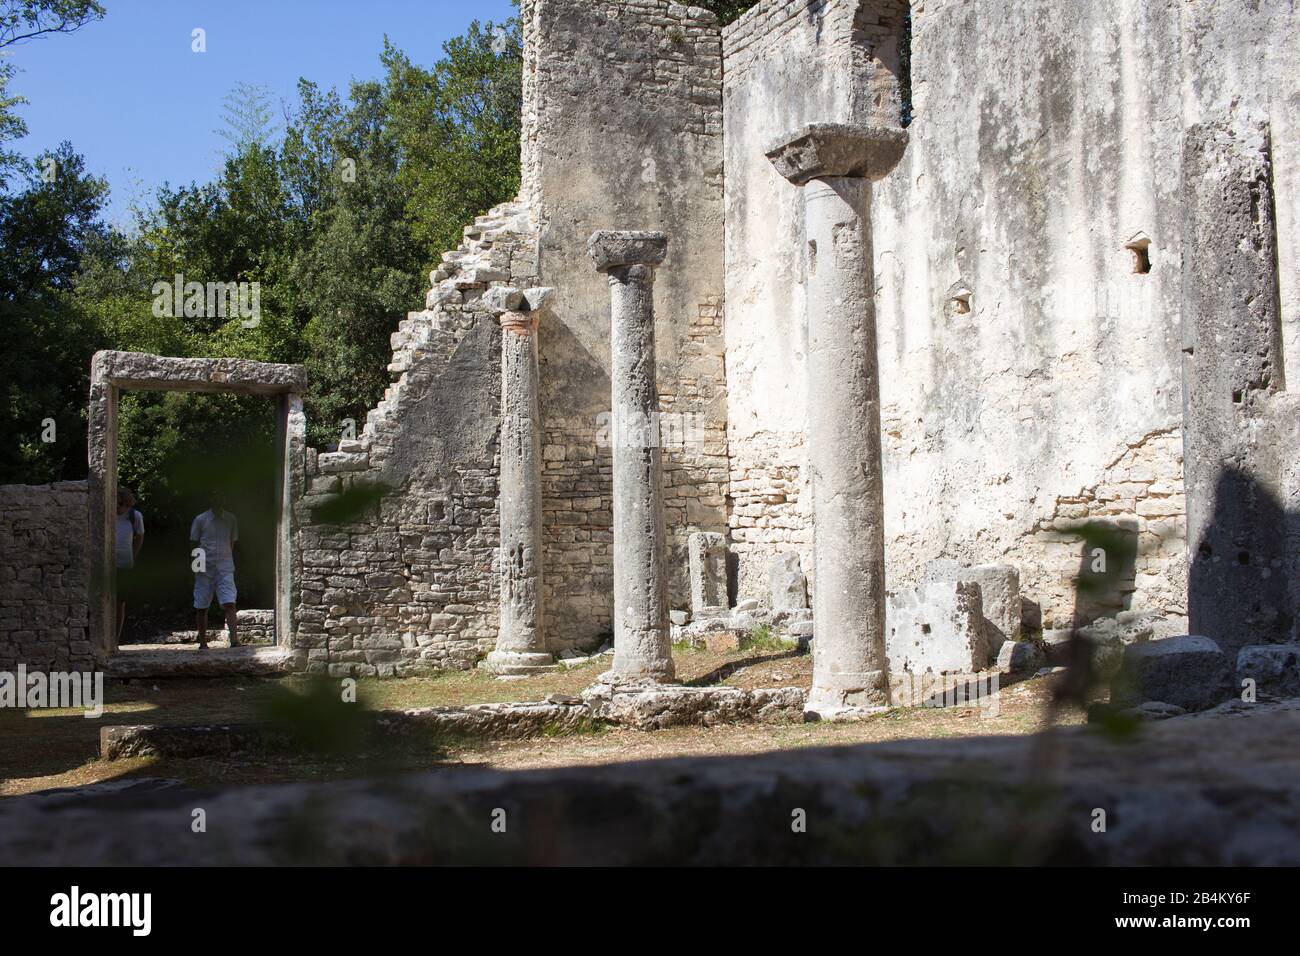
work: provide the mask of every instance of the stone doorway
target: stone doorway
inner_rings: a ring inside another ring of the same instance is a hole
[[[291,594],[292,580],[293,500],[301,494],[301,461],[306,438],[301,396],[307,383],[303,366],[266,363],[230,358],[208,359],[164,357],[132,352],[100,351],[92,359],[88,430],[88,493],[89,617],[91,641],[98,655],[109,657],[118,653],[115,610],[116,572],[114,557],[114,525],[117,490],[117,418],[119,398],[124,391],[183,391],[273,396],[276,400],[276,506],[274,615],[275,646],[286,650],[293,631]]]

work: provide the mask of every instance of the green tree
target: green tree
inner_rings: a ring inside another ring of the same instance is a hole
[[[234,91],[224,119],[232,149],[211,182],[161,187],[126,234],[106,229],[97,220],[101,184],[75,164],[69,181],[41,184],[26,171],[26,187],[7,208],[9,227],[0,236],[0,278],[7,284],[10,313],[26,317],[11,324],[13,364],[58,368],[44,394],[27,381],[3,410],[9,433],[30,435],[36,412],[53,404],[79,416],[84,408],[88,359],[97,346],[183,356],[233,356],[308,365],[307,415],[314,444],[337,442],[342,418],[361,419],[387,386],[391,333],[406,312],[420,307],[428,266],[460,241],[463,225],[518,192],[522,57],[517,20],[503,25],[473,23],[465,35],[445,44],[443,59],[425,69],[386,43],[380,80],[353,84],[346,98],[303,79],[280,136],[272,137],[267,99]],[[124,401],[118,423],[124,480],[154,485],[152,509],[185,511],[179,484],[170,480],[193,460],[211,460],[218,436],[262,435],[266,425],[260,406],[206,397],[141,393]],[[171,314],[154,310],[154,288],[180,274],[185,282],[258,283],[261,311],[255,328],[229,316]],[[60,463],[31,444],[6,459],[6,479],[20,481],[84,474],[84,450]],[[215,415],[213,427],[200,427],[205,414]]]
[[[698,5],[713,12],[718,18],[720,25],[726,25],[738,19],[742,14],[755,5],[758,0],[699,0]]]
[[[322,100],[315,90],[309,90],[297,123],[291,125],[286,142],[308,144],[285,162],[311,209],[307,242],[294,259],[294,283],[301,307],[311,316],[304,333],[310,387],[308,415],[313,440],[322,445],[337,442],[343,418],[359,421],[387,385],[391,334],[403,314],[419,305],[423,285],[419,272],[429,253],[416,237],[400,182],[400,151],[386,120],[386,91],[379,83],[359,83],[352,86],[349,109],[342,111],[336,101]]]
[[[0,326],[0,432],[12,438],[0,447],[0,482],[49,481],[85,473],[85,405],[90,357],[103,340],[94,322],[73,296],[73,285],[91,249],[102,243],[107,231],[100,218],[108,184],[85,173],[83,159],[66,142],[24,170],[25,187],[19,192],[0,196]]]
[[[477,215],[517,194],[520,180],[519,163],[522,93],[522,44],[518,18],[512,18],[504,25],[472,23],[467,33],[444,44],[444,58],[428,70],[418,67],[386,41],[381,60],[387,71],[387,115],[402,155],[398,181],[409,197],[407,204],[418,237],[431,251],[430,263],[442,252],[457,247],[464,227]]]
[[[102,18],[105,12],[104,7],[93,0],[1,0],[0,5],[0,49],[39,37],[55,33],[71,33],[90,22]]]
[[[275,112],[271,93],[265,86],[239,81],[223,99],[222,115],[224,124],[216,132],[238,151],[250,146],[257,147],[269,146],[276,131]]]
[[[36,38],[56,33],[71,33],[87,23],[103,17],[104,11],[102,5],[92,0],[0,0],[0,57],[9,57],[11,47]],[[0,191],[7,190],[9,178],[23,165],[22,157],[3,145],[21,138],[27,131],[26,124],[13,110],[24,103],[26,99],[8,93],[8,85],[18,68],[6,58],[0,62]]]

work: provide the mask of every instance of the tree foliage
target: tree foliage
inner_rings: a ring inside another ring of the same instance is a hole
[[[459,242],[464,224],[518,192],[522,54],[517,20],[501,25],[474,23],[464,35],[445,43],[441,60],[424,68],[386,42],[373,81],[355,82],[343,93],[303,80],[279,123],[265,89],[237,84],[226,99],[221,131],[230,146],[219,172],[208,182],[159,187],[129,230],[110,229],[101,219],[108,184],[87,174],[81,157],[67,144],[34,165],[23,160],[0,196],[0,308],[4,310],[0,363],[5,389],[0,432],[13,437],[0,452],[0,482],[28,482],[80,477],[85,473],[85,408],[89,359],[98,347],[181,356],[231,356],[308,365],[307,414],[311,440],[321,448],[337,442],[345,418],[361,423],[389,383],[390,336],[405,313],[421,306],[428,268]],[[121,476],[158,509],[182,511],[188,479],[175,478],[192,462],[227,457],[234,435],[270,440],[262,406],[213,396],[141,394],[123,402],[119,419]],[[256,323],[229,315],[173,313],[157,307],[155,288],[182,282],[257,283],[259,312]],[[67,26],[99,10],[98,5],[48,0],[7,6],[10,32]],[[4,110],[5,63],[0,69],[0,143],[23,132],[20,118]],[[41,423],[52,416],[57,422],[58,442],[41,442]],[[44,160],[53,161],[57,176],[46,178]]]
[[[409,197],[408,209],[415,224],[417,237],[429,247],[440,251],[456,247],[463,228],[476,215],[517,193],[519,185],[520,118],[522,105],[522,48],[517,20],[505,26],[472,24],[467,33],[444,44],[444,57],[430,71],[414,66],[405,55],[386,43],[381,59],[387,70],[387,117],[402,158],[398,181]]]
[[[18,193],[0,195],[0,326],[0,417],[0,431],[12,439],[0,447],[0,481],[48,481],[85,470],[83,397],[87,394],[89,356],[105,339],[75,294],[75,281],[86,259],[105,243],[108,233],[100,220],[108,184],[85,173],[83,161],[66,142],[22,169],[25,187]]]
[[[756,4],[759,0],[697,0],[696,4],[713,12],[718,18],[720,25],[726,25],[736,20],[745,12]]]
[[[105,12],[104,7],[94,0],[0,0],[0,49],[42,36],[57,33],[71,33],[90,22],[102,18]]]

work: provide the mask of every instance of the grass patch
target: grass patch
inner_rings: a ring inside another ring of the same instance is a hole
[[[771,627],[766,624],[761,624],[754,627],[749,636],[742,642],[741,649],[747,651],[753,650],[764,651],[777,651],[789,649],[790,645],[772,631]]]

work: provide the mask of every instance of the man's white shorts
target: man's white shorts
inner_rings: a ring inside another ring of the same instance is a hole
[[[234,576],[234,568],[213,568],[205,572],[195,574],[194,597],[194,607],[198,610],[206,609],[211,605],[214,595],[222,606],[235,603],[237,594]]]

